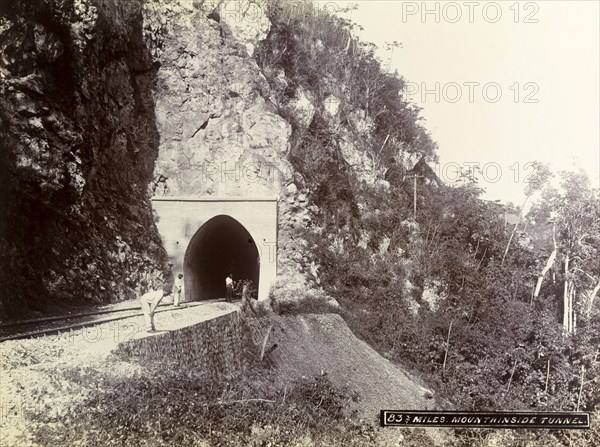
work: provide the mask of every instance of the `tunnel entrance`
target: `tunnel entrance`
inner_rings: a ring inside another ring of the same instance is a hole
[[[249,232],[238,221],[227,215],[219,215],[209,220],[200,227],[190,241],[184,257],[184,279],[186,300],[201,300],[222,298],[226,295],[225,279],[228,274],[232,274],[235,282],[242,280],[248,280],[252,281],[253,298],[256,298],[259,282],[260,257],[256,244]]]

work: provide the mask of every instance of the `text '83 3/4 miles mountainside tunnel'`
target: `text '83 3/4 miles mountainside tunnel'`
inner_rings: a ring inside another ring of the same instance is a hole
[[[248,231],[238,221],[227,215],[220,215],[210,219],[199,228],[190,241],[184,259],[184,277],[187,299],[198,300],[214,299],[225,297],[226,293],[225,278],[231,273],[235,282],[242,280],[252,280],[252,289],[254,296],[258,289],[260,260],[259,253],[254,240]]]

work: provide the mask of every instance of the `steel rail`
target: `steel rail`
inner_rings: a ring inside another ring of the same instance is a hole
[[[0,323],[0,330],[7,327],[26,325],[56,321],[61,320],[106,314],[120,312],[136,310],[140,310],[140,304],[130,307],[118,309],[107,309],[75,314],[62,315],[25,320],[14,321],[5,323]],[[224,298],[216,298],[218,299],[204,300],[200,302],[204,303],[215,302]],[[173,304],[161,303],[159,307],[169,306]]]
[[[5,323],[0,324],[0,329],[10,327],[43,323],[68,319],[73,318],[77,318],[113,313],[136,310],[140,308],[140,306],[136,306],[120,309],[110,309],[84,313],[73,314],[40,318],[27,320],[23,320]]]
[[[26,338],[31,338],[39,336],[57,334],[66,331],[74,330],[105,323],[144,315],[139,306],[123,309],[109,310],[73,315],[52,317],[45,319],[25,320],[5,325],[0,325],[0,329],[2,328],[18,326],[28,326],[45,322],[52,322],[62,320],[76,319],[86,317],[90,317],[102,314],[118,313],[127,311],[131,312],[135,311],[137,312],[117,316],[92,320],[80,321],[65,325],[50,327],[29,331],[20,331],[10,334],[0,336],[0,342]],[[160,313],[200,306],[206,304],[216,302],[220,300],[208,300],[201,302],[191,302],[180,307],[174,307],[169,304],[160,305],[155,313]]]

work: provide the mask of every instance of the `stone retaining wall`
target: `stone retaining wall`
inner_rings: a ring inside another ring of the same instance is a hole
[[[232,312],[209,320],[204,321],[179,329],[130,340],[123,343],[115,350],[115,355],[123,359],[144,362],[159,362],[166,368],[196,368],[213,377],[235,377],[241,374],[243,366],[240,321],[239,311]]]

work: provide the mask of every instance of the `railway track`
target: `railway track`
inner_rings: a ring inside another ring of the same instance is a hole
[[[139,306],[133,306],[123,308],[92,311],[93,312],[33,319],[0,324],[0,342],[11,340],[49,335],[75,330],[100,324],[144,315]],[[211,303],[217,302],[222,300],[215,299],[201,302],[193,302],[183,303],[181,307],[174,307],[169,304],[160,305],[156,313],[168,312],[178,310],[183,310],[187,308],[201,306]]]

